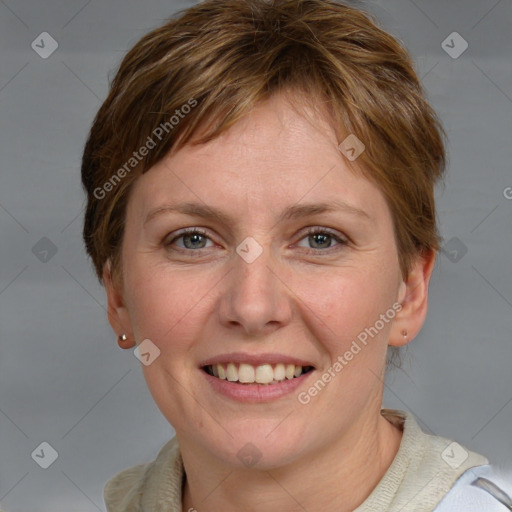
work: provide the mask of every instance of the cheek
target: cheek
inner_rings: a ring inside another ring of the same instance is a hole
[[[322,351],[326,352],[332,361],[350,349],[353,341],[359,339],[362,349],[354,359],[362,362],[375,356],[380,361],[387,344],[387,337],[391,324],[388,317],[388,322],[379,321],[380,315],[385,313],[394,314],[393,305],[396,288],[389,277],[392,273],[384,273],[375,268],[368,266],[363,269],[347,268],[325,271],[325,275],[317,274],[314,278],[296,279],[293,285],[293,289],[306,307],[302,308],[304,319],[309,318],[307,324],[315,339],[320,341]]]
[[[171,270],[160,267],[150,266],[143,270],[132,269],[134,278],[130,285],[132,292],[129,303],[130,314],[136,339],[141,340],[147,338],[151,339],[162,351],[172,350],[175,354],[187,348],[200,328],[209,300],[208,290],[212,289],[217,280],[212,275],[209,280],[204,274],[200,275],[192,269],[184,270]]]

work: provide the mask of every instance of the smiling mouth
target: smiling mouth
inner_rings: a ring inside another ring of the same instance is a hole
[[[248,364],[226,363],[222,364],[207,365],[202,368],[208,374],[219,379],[238,384],[251,384],[274,385],[287,380],[291,380],[299,377],[313,370],[314,366],[300,366],[292,364],[287,364],[279,363],[274,365],[266,364],[255,366]]]

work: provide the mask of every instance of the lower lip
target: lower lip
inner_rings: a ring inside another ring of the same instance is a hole
[[[306,381],[314,371],[314,369],[298,377],[291,379],[287,379],[276,384],[239,384],[212,376],[203,370],[200,370],[208,382],[216,392],[240,402],[249,403],[256,403],[267,402],[278,399],[293,392]]]

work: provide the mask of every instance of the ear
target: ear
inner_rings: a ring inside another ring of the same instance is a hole
[[[433,249],[424,252],[415,259],[407,278],[401,282],[397,300],[401,304],[401,308],[396,314],[391,331],[389,342],[389,346],[403,346],[410,342],[418,333],[422,327],[425,319],[428,307],[428,288],[436,257],[436,253]]]
[[[109,323],[116,334],[118,343],[121,348],[130,349],[136,345],[133,333],[131,327],[131,323],[128,311],[123,301],[122,292],[118,283],[113,280],[111,269],[111,261],[108,259],[103,268],[103,281],[107,295],[107,301],[108,305],[107,310]],[[127,339],[122,341],[119,336],[126,333]]]

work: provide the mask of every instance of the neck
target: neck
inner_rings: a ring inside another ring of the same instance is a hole
[[[207,467],[197,454],[192,455],[184,445],[182,454],[187,477],[183,493],[183,511],[213,512],[220,510],[231,512],[242,510],[254,512],[268,512],[269,508],[286,512],[301,510],[321,510],[325,512],[350,512],[362,504],[382,478],[392,462],[400,446],[402,432],[386,420],[379,412],[368,418],[361,418],[342,438],[318,451],[289,465],[268,470],[236,469],[226,466]]]

